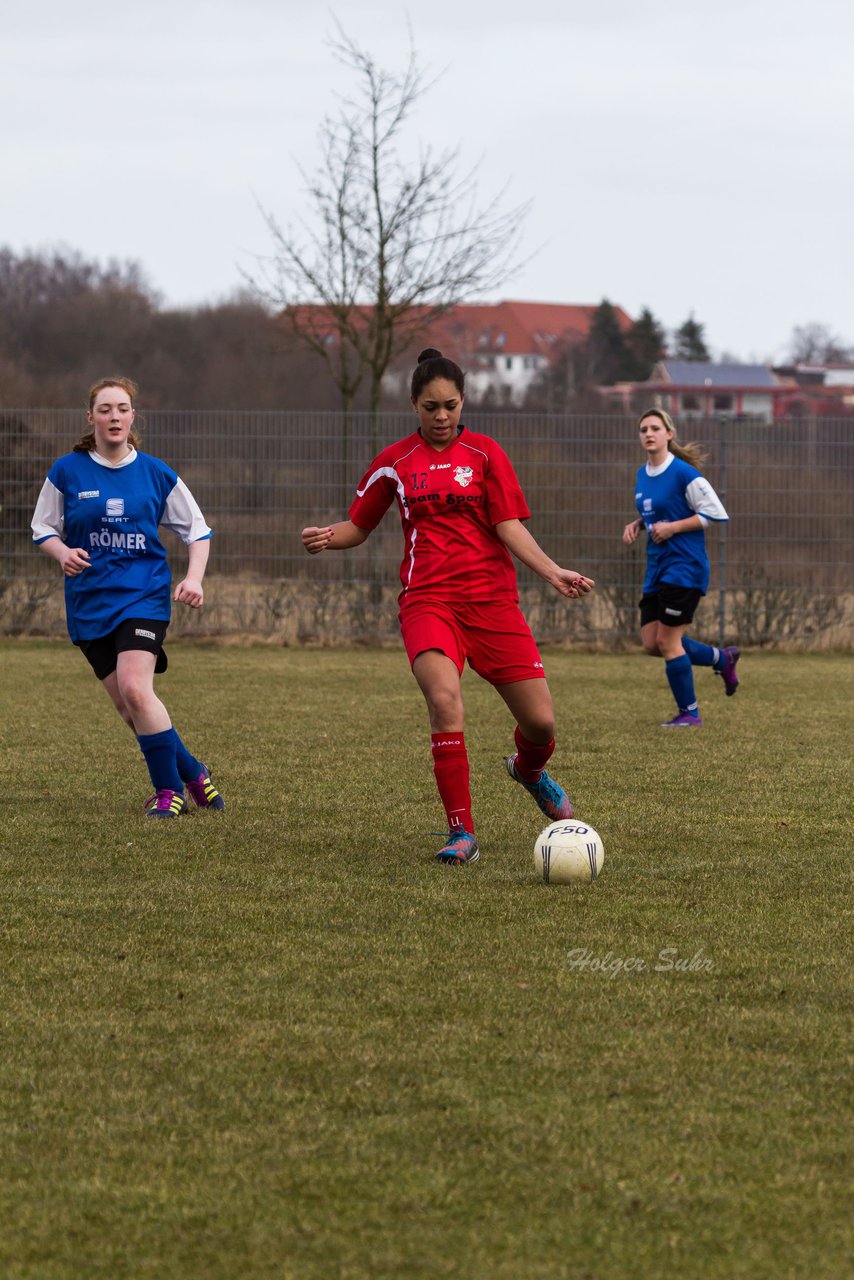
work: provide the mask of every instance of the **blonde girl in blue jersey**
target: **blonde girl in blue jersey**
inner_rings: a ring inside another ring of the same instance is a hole
[[[66,616],[71,642],[80,647],[119,713],[136,735],[155,790],[145,806],[146,817],[171,818],[187,812],[184,785],[198,807],[221,811],[225,806],[205,767],[183,744],[153,686],[154,675],[167,669],[163,644],[171,612],[171,577],[158,526],[172,528],[188,546],[188,572],[174,590],[174,600],[199,609],[204,599],[202,582],[208,558],[211,531],[187,487],[166,464],[138,450],[139,441],[133,429],[137,386],[125,377],[103,378],[89,390],[88,428],[71,452],[55,461],[42,488],[32,521],[34,542],[61,566],[65,579]]]
[[[665,411],[655,408],[644,412],[638,424],[641,445],[647,460],[638,472],[635,495],[639,516],[625,527],[622,542],[631,546],[645,529],[647,533],[647,565],[640,608],[641,636],[646,654],[665,659],[665,672],[677,706],[676,714],[661,727],[703,727],[693,680],[693,666],[710,666],[722,679],[727,697],[735,693],[740,683],[735,669],[740,655],[737,647],[719,649],[695,640],[685,634],[710,580],[704,532],[709,523],[728,521],[728,516],[717,494],[698,469],[704,460],[697,446],[679,444],[672,419]]]

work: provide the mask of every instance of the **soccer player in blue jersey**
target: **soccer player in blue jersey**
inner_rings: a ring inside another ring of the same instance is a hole
[[[736,646],[720,649],[700,642],[684,634],[709,583],[709,567],[704,531],[709,522],[728,521],[728,516],[717,494],[698,469],[703,459],[697,446],[679,444],[671,417],[658,408],[646,411],[639,420],[640,441],[647,460],[638,472],[635,499],[640,515],[623,529],[623,542],[630,545],[647,529],[647,566],[640,606],[641,636],[646,653],[665,659],[665,671],[677,705],[677,714],[661,727],[702,727],[693,676],[693,666],[708,666],[721,676],[727,697],[735,693],[740,683],[735,669],[740,655]]]
[[[122,717],[137,736],[155,793],[145,804],[145,816],[167,819],[187,812],[184,784],[197,807],[221,811],[225,805],[204,764],[189,752],[172,725],[167,710],[154,691],[153,677],[167,668],[163,643],[171,615],[171,577],[164,548],[157,534],[160,525],[175,531],[188,546],[188,572],[174,590],[174,599],[196,609],[203,604],[203,581],[212,533],[190,491],[168,465],[141,451],[133,428],[137,387],[129,378],[117,377],[100,380],[89,390],[88,430],[69,453],[55,461],[40,492],[32,522],[34,542],[61,565],[65,578],[66,617],[70,638],[83,652]]]

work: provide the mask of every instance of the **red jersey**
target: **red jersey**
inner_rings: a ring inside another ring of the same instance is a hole
[[[527,519],[531,515],[511,462],[501,447],[490,437],[462,428],[454,442],[440,451],[425,442],[418,431],[380,452],[360,482],[348,516],[360,529],[373,530],[396,498],[402,523],[405,544],[400,573],[403,590],[399,600],[430,596],[446,599],[477,600],[519,599],[515,570],[510,554],[496,535],[494,525],[509,519]]]

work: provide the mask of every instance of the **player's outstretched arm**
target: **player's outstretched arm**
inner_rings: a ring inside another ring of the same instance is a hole
[[[572,570],[560,567],[545,553],[520,520],[501,521],[495,525],[495,533],[512,554],[524,564],[553,586],[563,595],[571,599],[584,595],[594,588],[594,580]]]
[[[305,528],[302,532],[302,540],[304,548],[308,553],[313,555],[329,549],[345,549],[357,546],[366,541],[370,531],[358,527],[349,519],[330,526]]]

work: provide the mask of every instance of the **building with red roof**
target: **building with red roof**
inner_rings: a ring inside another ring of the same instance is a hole
[[[497,303],[460,303],[438,319],[426,320],[422,328],[410,323],[412,342],[405,361],[397,361],[386,377],[387,391],[398,395],[406,387],[419,347],[435,347],[458,363],[466,374],[467,391],[478,400],[490,395],[500,403],[519,404],[537,375],[560,357],[568,347],[585,342],[599,304],[582,305],[505,300]],[[327,345],[338,341],[338,330],[330,309],[320,305],[302,304],[292,309],[301,329]],[[613,307],[619,326],[626,333],[634,321],[621,307]],[[370,323],[370,307],[362,308],[364,325]]]
[[[426,340],[461,365],[465,369],[469,394],[479,399],[490,393],[500,401],[521,404],[528,389],[539,373],[555,361],[568,347],[585,342],[598,304],[577,305],[506,300],[492,304],[459,304],[445,316],[432,322]],[[621,307],[613,307],[620,327],[626,333],[634,322]]]

